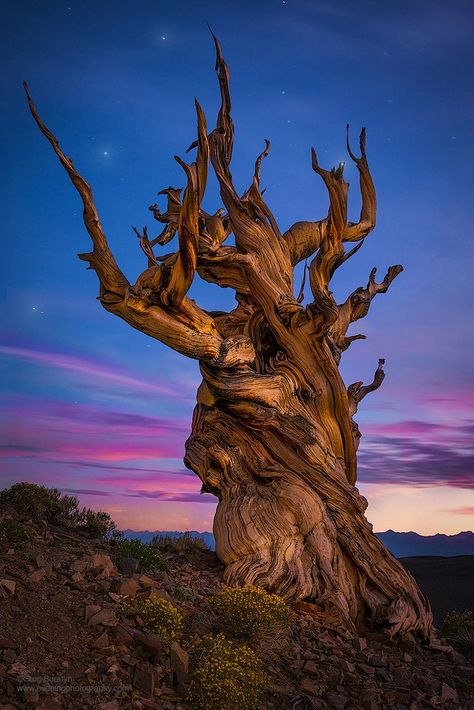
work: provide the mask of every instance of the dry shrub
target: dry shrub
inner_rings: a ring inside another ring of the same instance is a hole
[[[158,535],[153,538],[151,544],[162,552],[179,553],[188,553],[196,551],[208,550],[209,549],[202,537],[195,537],[188,531],[178,536],[166,535]]]
[[[474,660],[474,612],[470,611],[461,612],[459,611],[451,611],[445,617],[442,628],[442,635],[453,644],[458,650],[469,658]]]

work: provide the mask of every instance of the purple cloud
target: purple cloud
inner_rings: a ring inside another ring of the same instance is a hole
[[[368,426],[370,436],[362,438],[359,453],[359,477],[362,482],[371,483],[387,483],[418,486],[427,485],[441,485],[469,489],[474,487],[474,454],[473,439],[474,423],[469,422],[457,427],[438,424],[428,424],[417,422],[397,422],[392,424]]]

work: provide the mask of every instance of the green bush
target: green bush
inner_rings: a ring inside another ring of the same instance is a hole
[[[179,609],[166,599],[160,598],[154,599],[141,599],[130,601],[124,605],[124,612],[126,616],[138,616],[143,622],[145,627],[151,630],[164,639],[169,640],[176,638],[182,629],[184,624],[184,619]]]
[[[196,710],[256,710],[260,708],[268,677],[264,670],[262,661],[252,649],[245,645],[241,645],[225,638],[223,634],[204,636],[190,651],[193,670],[186,697],[187,702]]]
[[[116,526],[109,514],[103,511],[93,511],[90,509],[84,509],[83,514],[82,512],[83,520],[79,527],[83,528],[87,533],[96,538],[104,539],[109,537],[112,532],[114,531]]]
[[[452,645],[469,658],[474,659],[474,612],[470,611],[461,612],[457,611],[451,611],[445,617],[442,628],[442,633],[444,637],[452,643]]]
[[[95,537],[104,538],[115,526],[108,513],[100,511],[96,512],[86,508],[80,509],[78,499],[74,496],[64,495],[57,489],[24,482],[20,482],[0,492],[0,506],[11,507],[19,514],[30,517],[36,522],[43,520],[60,527],[77,528]]]
[[[179,585],[174,589],[173,596],[177,599],[181,601],[185,601],[192,602],[196,600],[196,594],[190,586],[186,585]]]
[[[60,490],[25,482],[20,482],[0,492],[0,505],[10,506],[19,514],[26,515],[35,520],[44,519],[53,524],[60,525],[66,523],[73,525],[79,522],[78,499],[73,496],[61,496]]]
[[[260,587],[250,585],[240,588],[229,588],[211,597],[209,603],[212,609],[219,614],[220,622],[233,633],[239,636],[251,636],[264,634],[270,631],[285,631],[289,626],[290,622],[289,609],[286,603],[280,596],[268,593]]]
[[[151,545],[163,552],[182,553],[187,553],[195,551],[209,550],[203,538],[197,537],[193,537],[190,532],[184,532],[181,536],[175,537],[168,535],[159,535],[154,537],[151,542]]]
[[[138,538],[128,539],[124,538],[122,533],[117,533],[112,535],[111,546],[112,544],[112,557],[115,564],[119,565],[124,558],[136,558],[144,570],[157,570],[166,571],[170,568],[162,557],[161,552],[150,545],[141,542]]]
[[[5,519],[0,522],[0,542],[5,541],[11,543],[31,541],[35,536],[33,531],[17,522],[10,519]]]

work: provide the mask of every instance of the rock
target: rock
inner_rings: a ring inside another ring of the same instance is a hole
[[[135,631],[134,638],[136,642],[141,644],[156,657],[161,653],[162,647],[162,641],[158,635],[152,632]]]
[[[399,646],[403,651],[412,652],[416,650],[418,644],[414,636],[409,632],[408,632],[402,636],[399,642]]]
[[[133,680],[133,686],[138,689],[146,695],[153,698],[155,683],[155,674],[153,669],[150,664],[140,663],[135,668]]]
[[[362,651],[367,648],[367,640],[363,637],[356,637],[353,641],[353,645],[356,650],[358,651]]]
[[[87,560],[85,559],[77,559],[73,561],[73,562],[70,566],[70,570],[73,572],[85,573],[89,567],[90,566]]]
[[[372,676],[375,674],[375,669],[371,666],[366,665],[368,664],[358,663],[357,666],[363,673],[367,675]]]
[[[85,620],[87,624],[93,616],[98,613],[101,609],[102,608],[98,605],[87,605],[85,609]]]
[[[109,646],[110,645],[110,641],[108,633],[105,630],[101,635],[96,638],[92,644],[93,647],[97,649],[103,649]]]
[[[31,674],[28,668],[23,664],[19,662],[15,662],[9,667],[8,671],[10,675],[18,676],[20,678],[30,678]]]
[[[319,696],[321,692],[321,686],[313,679],[305,675],[299,683],[299,688],[303,693],[307,693],[315,696]]]
[[[29,574],[28,579],[29,581],[35,583],[39,583],[46,575],[47,574],[45,568],[41,568]]]
[[[314,675],[318,675],[319,671],[320,670],[318,666],[314,661],[310,660],[304,663],[303,669],[304,671]]]
[[[329,705],[334,708],[338,710],[343,710],[346,706],[348,701],[347,697],[337,693],[330,692],[325,694],[325,698]]]
[[[71,576],[71,580],[77,583],[83,581],[84,579],[84,577],[82,573],[80,572],[76,572]]]
[[[0,649],[3,649],[14,648],[14,644],[9,638],[2,635],[0,635]]]
[[[406,663],[411,664],[413,659],[411,655],[407,653],[404,653],[403,656],[403,661]]]
[[[9,648],[4,651],[3,656],[3,660],[6,662],[11,664],[15,662],[17,655],[14,649],[10,648]]]
[[[115,614],[112,608],[105,607],[103,608],[92,616],[90,618],[88,622],[89,625],[95,625],[100,624],[108,626],[112,626],[116,624]]]
[[[24,691],[23,694],[25,701],[32,704],[36,705],[39,701],[39,694],[38,690],[32,688]]]
[[[119,623],[113,630],[114,637],[117,642],[121,644],[131,645],[134,641],[134,630]]]
[[[167,591],[163,589],[160,589],[152,588],[149,593],[148,596],[149,599],[165,599],[171,602],[171,598]]]
[[[454,663],[458,665],[465,663],[466,659],[464,655],[457,651],[457,650],[453,649],[449,654],[450,658],[450,660]]]
[[[429,649],[436,652],[443,653],[451,653],[453,649],[452,650],[452,646],[443,643],[441,640],[434,636],[432,636],[430,640]]]
[[[127,596],[135,597],[136,593],[140,587],[139,583],[134,579],[129,579],[120,583],[118,587],[118,592],[120,595]]]
[[[189,670],[189,657],[188,653],[184,650],[178,642],[173,641],[171,645],[171,653],[170,658],[171,670],[176,673],[180,673],[187,674]]]
[[[110,576],[114,569],[114,565],[109,555],[101,554],[95,554],[91,556],[91,563],[92,569],[99,572],[99,577],[105,578]]]
[[[138,663],[138,659],[134,658],[128,654],[126,654],[121,657],[121,661],[127,665],[129,666],[133,666],[137,664]]]
[[[371,702],[376,702],[378,697],[378,690],[374,688],[367,688],[360,691],[360,700],[367,704]]]
[[[383,655],[379,654],[375,654],[370,660],[371,664],[375,667],[381,668],[386,666],[386,661]]]
[[[345,671],[349,673],[354,673],[355,671],[355,665],[344,659],[340,660],[340,665],[343,671]]]
[[[156,580],[152,579],[152,578],[144,574],[142,574],[138,579],[139,583],[144,586],[147,587],[152,587],[157,585],[157,584]]]
[[[62,701],[58,698],[46,698],[41,704],[40,706],[37,706],[37,710],[62,710],[63,706]]]
[[[457,702],[458,700],[458,694],[456,690],[443,681],[441,689],[441,697],[444,702],[450,701]]]
[[[14,594],[16,589],[16,582],[12,580],[8,579],[1,579],[0,582],[0,586],[10,593],[10,594]]]
[[[139,561],[135,558],[129,557],[127,558],[123,558],[119,563],[118,568],[120,573],[129,576],[130,576],[139,570]]]

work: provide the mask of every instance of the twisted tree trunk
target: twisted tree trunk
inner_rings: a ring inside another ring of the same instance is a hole
[[[335,270],[359,249],[375,225],[376,197],[366,158],[364,129],[360,141],[361,156],[354,156],[347,139],[347,149],[360,174],[362,209],[358,223],[347,222],[347,184],[343,178],[343,164],[329,172],[320,167],[313,149],[311,165],[327,186],[330,206],[327,218],[316,222],[298,222],[282,235],[260,191],[260,163],[269,153],[269,141],[257,159],[251,186],[241,197],[235,192],[230,171],[233,142],[228,69],[215,36],[221,104],[216,127],[208,136],[203,111],[196,101],[198,138],[189,149],[197,148],[197,159],[190,166],[177,157],[188,181],[181,201],[181,189],[167,188],[168,208],[163,214],[155,203],[149,209],[166,228],[151,241],[146,228],[136,231],[149,266],[132,286],[115,261],[99,221],[90,188],[40,118],[25,86],[31,112],[84,201],[84,222],[93,242],[93,252],[80,255],[99,276],[101,302],[105,309],[181,353],[199,360],[203,381],[198,391],[191,435],[186,443],[185,464],[200,476],[204,490],[219,497],[214,526],[217,554],[226,566],[225,579],[230,585],[258,584],[291,600],[307,599],[337,612],[351,627],[383,627],[392,636],[412,630],[427,638],[431,627],[431,610],[412,577],[377,539],[364,515],[367,504],[356,488],[356,452],[360,434],[352,418],[362,397],[382,384],[384,360],[380,360],[371,385],[356,382],[346,388],[338,370],[341,355],[359,335],[347,336],[349,325],[367,314],[373,296],[386,291],[403,267],[391,266],[382,282],[376,283],[374,269],[365,288],[357,288],[342,305],[336,303],[328,286]],[[197,272],[203,280],[236,290],[237,306],[229,313],[203,311],[186,294]],[[212,216],[202,208],[209,158],[217,177],[224,207]],[[304,305],[304,286],[294,295],[293,270],[296,264],[311,257],[308,269],[312,300]],[[178,251],[158,258],[153,249],[170,241],[178,233]],[[234,233],[235,247],[223,245],[229,234]],[[346,251],[345,243],[356,244]]]

